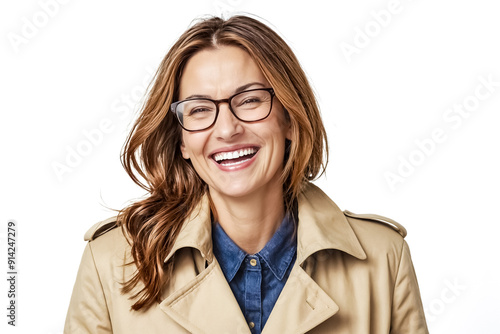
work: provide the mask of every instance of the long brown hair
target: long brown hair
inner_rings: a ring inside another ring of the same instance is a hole
[[[122,154],[122,164],[132,179],[149,193],[149,197],[134,203],[120,212],[119,221],[131,244],[131,253],[137,270],[132,278],[123,285],[122,293],[130,293],[140,281],[145,286],[130,298],[139,298],[132,306],[133,310],[147,309],[160,299],[161,288],[169,280],[174,261],[164,262],[174,243],[184,222],[207,191],[207,186],[198,175],[189,160],[183,159],[180,151],[182,130],[168,106],[178,98],[179,83],[186,62],[196,53],[204,49],[225,45],[237,46],[246,51],[255,61],[274,90],[277,97],[286,110],[292,127],[292,138],[288,145],[283,168],[284,199],[287,208],[291,208],[306,181],[314,179],[323,172],[328,160],[327,138],[315,97],[301,66],[290,48],[278,34],[258,20],[244,16],[235,16],[225,20],[215,17],[200,21],[186,31],[171,48],[161,63],[155,75],[154,81],[142,110],[127,139]]]

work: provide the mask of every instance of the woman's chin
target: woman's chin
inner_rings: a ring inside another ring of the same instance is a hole
[[[252,193],[252,189],[246,184],[229,184],[221,186],[213,187],[209,187],[211,195],[216,196],[222,198],[242,198]]]

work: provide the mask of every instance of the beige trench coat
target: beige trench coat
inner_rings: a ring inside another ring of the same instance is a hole
[[[366,216],[343,212],[316,186],[309,184],[299,198],[299,211],[297,260],[263,330],[264,334],[324,333],[347,334],[407,334],[428,333],[416,278],[407,244],[404,240],[406,232],[403,227],[392,221],[379,216]],[[64,333],[135,333],[200,333],[229,334],[250,333],[247,323],[212,251],[210,211],[207,198],[204,198],[195,213],[186,223],[166,261],[175,261],[175,268],[169,285],[165,287],[162,302],[143,312],[131,311],[129,296],[120,294],[121,283],[132,275],[135,266],[122,266],[130,259],[130,248],[120,228],[109,220],[95,225],[86,235],[87,245],[85,249],[69,306]]]

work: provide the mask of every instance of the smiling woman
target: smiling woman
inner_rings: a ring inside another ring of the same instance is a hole
[[[212,49],[200,51],[187,62],[180,81],[179,98],[183,99],[188,96],[209,96],[215,98],[232,96],[216,108],[207,108],[214,110],[210,127],[197,131],[183,131],[181,149],[184,159],[189,159],[198,174],[207,185],[216,211],[219,223],[230,236],[232,233],[241,234],[238,246],[248,253],[256,253],[267,243],[284,217],[282,175],[286,140],[291,138],[291,128],[279,99],[273,106],[273,91],[269,89],[270,85],[255,62],[246,51],[234,46],[219,46]],[[249,208],[261,208],[266,212],[271,214],[264,215],[253,209],[250,216]],[[245,202],[243,208],[237,204]]]
[[[118,216],[96,224],[86,234],[86,246],[66,319],[65,333],[428,333],[403,226],[384,217],[343,212],[320,190],[310,183],[323,171],[327,161],[327,139],[314,95],[304,73],[290,48],[275,32],[259,21],[245,16],[235,16],[229,19],[211,18],[196,23],[179,38],[161,63],[148,99],[126,143],[123,154],[124,167],[134,181],[149,192],[150,196],[122,210]]]

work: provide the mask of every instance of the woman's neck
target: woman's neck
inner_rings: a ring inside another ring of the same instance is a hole
[[[272,237],[281,224],[285,214],[282,187],[273,192],[265,191],[247,196],[237,198],[224,196],[217,192],[211,191],[210,195],[217,212],[217,220],[228,236],[243,250],[249,254],[254,254],[260,251]]]

